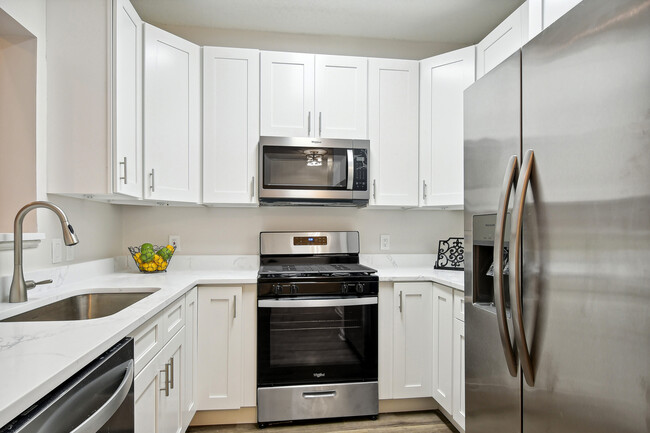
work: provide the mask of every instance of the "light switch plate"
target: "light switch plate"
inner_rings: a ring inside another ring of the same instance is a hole
[[[386,234],[382,234],[384,235],[380,235],[380,249],[383,250],[389,250],[390,248],[390,235]]]
[[[180,243],[180,236],[178,235],[169,235],[169,244],[173,246],[175,252],[181,248]]]
[[[62,239],[52,239],[51,243],[52,249],[52,262],[53,264],[60,263],[62,260]]]

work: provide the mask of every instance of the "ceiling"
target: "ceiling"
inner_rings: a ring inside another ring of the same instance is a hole
[[[424,42],[439,42],[463,44],[473,44],[479,41],[524,1],[522,0],[131,0],[143,20],[155,24],[303,34],[371,38]]]

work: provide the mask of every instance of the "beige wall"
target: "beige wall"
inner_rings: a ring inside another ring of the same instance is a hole
[[[121,253],[122,233],[121,207],[68,198],[50,196],[46,195],[47,187],[47,128],[47,98],[46,31],[46,0],[0,0],[0,8],[17,21],[37,38],[36,99],[36,198],[40,200],[51,200],[62,207],[79,234],[80,244],[75,247],[75,262],[84,261],[114,256]],[[24,250],[24,264],[26,270],[43,268],[51,266],[51,239],[62,239],[61,227],[58,220],[51,211],[39,209],[37,213],[37,231],[45,234],[46,238],[37,248]],[[12,274],[13,269],[13,251],[0,251],[0,275]],[[3,193],[12,194],[11,185],[2,184]],[[3,215],[2,227],[7,227],[7,217],[13,222],[13,216]],[[62,262],[60,265],[72,262]],[[6,204],[1,201],[0,206]]]
[[[324,54],[421,60],[439,54],[461,48],[465,45],[450,43],[405,41],[389,39],[381,39],[309,35],[269,32],[182,26],[168,25],[158,25],[164,29],[202,46],[218,46],[256,49]]]
[[[437,251],[438,240],[463,235],[463,211],[383,210],[346,208],[289,207],[231,208],[184,208],[123,206],[123,232],[124,238],[123,251],[128,246],[135,246],[146,242],[167,243],[169,234],[181,235],[181,254],[258,254],[259,232],[278,230],[295,231],[324,230],[359,230],[362,253],[433,253]],[[389,251],[380,251],[380,234],[391,234],[391,247]]]

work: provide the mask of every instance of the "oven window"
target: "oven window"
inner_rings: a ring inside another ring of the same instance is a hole
[[[347,188],[347,174],[348,166],[346,149],[295,147],[272,146],[263,146],[263,187],[271,189],[316,189],[335,190]]]
[[[351,306],[288,308],[258,308],[258,382],[264,385],[281,384],[328,383],[351,381],[377,380],[377,305]]]

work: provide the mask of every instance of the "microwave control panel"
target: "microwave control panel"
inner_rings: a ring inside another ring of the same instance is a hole
[[[367,184],[368,173],[367,172],[367,151],[364,149],[353,149],[354,168],[353,189],[355,191],[366,191],[368,187]]]

